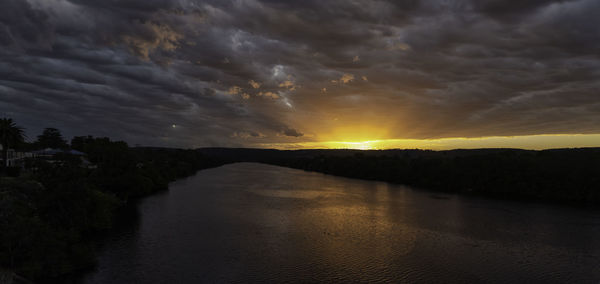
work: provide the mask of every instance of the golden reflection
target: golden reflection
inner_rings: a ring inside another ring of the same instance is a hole
[[[247,191],[255,194],[268,197],[286,198],[303,199],[308,199],[325,198],[334,197],[342,193],[331,192],[320,190],[298,190],[286,189],[278,190],[262,189],[258,190],[256,189]]]

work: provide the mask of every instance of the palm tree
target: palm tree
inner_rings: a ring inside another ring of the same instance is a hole
[[[2,157],[4,162],[3,167],[8,167],[8,151],[9,147],[14,147],[19,143],[24,141],[25,136],[24,132],[24,128],[18,126],[14,123],[12,119],[8,118],[2,118],[0,121],[0,144],[2,144]]]

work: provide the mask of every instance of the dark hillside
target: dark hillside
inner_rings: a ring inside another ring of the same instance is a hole
[[[301,150],[290,151],[251,149],[206,148],[200,150],[204,155],[219,157],[232,161],[260,162],[348,177],[404,184],[440,191],[472,194],[512,199],[541,200],[581,204],[600,204],[600,148],[555,149],[538,151],[514,149],[485,149],[440,151],[422,150]]]

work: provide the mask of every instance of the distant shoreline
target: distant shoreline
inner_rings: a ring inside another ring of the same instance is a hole
[[[207,155],[234,162],[258,162],[346,177],[402,184],[439,192],[483,196],[491,198],[559,203],[580,206],[600,206],[600,148],[574,148],[539,150],[505,149],[485,149],[429,150],[351,150],[335,149],[289,150],[234,148],[204,148],[198,150]]]

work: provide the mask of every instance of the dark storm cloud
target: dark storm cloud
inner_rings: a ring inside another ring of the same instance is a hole
[[[304,134],[295,129],[287,127],[285,127],[285,128],[281,130],[281,134],[286,135],[284,136],[296,137],[300,137],[304,135]]]
[[[102,1],[80,0],[6,0],[0,3],[0,112],[13,118],[28,129],[32,138],[44,127],[59,127],[69,135],[105,135],[141,144],[176,146],[241,146],[266,142],[297,142],[324,139],[340,125],[369,124],[388,129],[388,138],[415,138],[552,133],[600,133],[600,57],[600,2],[593,0],[551,1],[450,0],[394,1],[373,0],[329,1],[237,0],[233,1],[153,0]]]
[[[0,44],[6,48],[8,47],[21,49],[26,48],[37,48],[48,47],[51,40],[50,34],[51,28],[47,22],[48,17],[44,12],[32,8],[29,2],[20,0],[7,0],[0,2],[1,19],[0,17]]]

